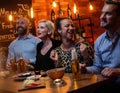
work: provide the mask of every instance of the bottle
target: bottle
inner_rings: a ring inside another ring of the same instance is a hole
[[[81,29],[82,33],[81,31],[82,35],[82,37],[86,38],[84,37],[86,37],[85,29],[82,25]]]
[[[76,12],[75,17],[75,19],[79,19],[79,14],[80,13]]]
[[[80,79],[80,75],[79,62],[77,58],[77,55],[75,50],[74,48],[71,52],[71,56],[72,64],[72,71],[74,80],[79,80]]]
[[[69,18],[73,19],[72,18],[72,15],[71,10],[69,6],[69,3],[68,5],[67,11],[68,17]]]
[[[60,7],[59,12],[59,16],[62,17],[63,15],[63,11]]]
[[[54,10],[52,8],[51,15],[51,21],[54,22],[56,17]]]

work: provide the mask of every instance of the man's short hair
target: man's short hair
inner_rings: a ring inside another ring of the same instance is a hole
[[[119,17],[120,15],[120,0],[107,0],[106,3],[109,4],[113,4],[117,6],[116,12]]]

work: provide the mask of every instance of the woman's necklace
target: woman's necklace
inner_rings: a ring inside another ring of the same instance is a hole
[[[68,46],[65,47],[62,43],[61,46],[60,46],[62,50],[67,51],[72,51],[70,50],[74,49],[74,45],[72,44],[73,45],[66,47]]]
[[[48,44],[44,45],[43,46],[41,50],[41,54],[44,55],[49,51],[52,46],[52,42],[50,41],[49,40]]]

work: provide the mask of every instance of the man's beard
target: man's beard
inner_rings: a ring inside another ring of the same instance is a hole
[[[19,26],[17,29],[18,33],[18,35],[24,36],[27,32],[27,31],[26,27],[25,29],[22,27],[21,26],[22,30],[19,30]]]
[[[109,25],[105,26],[102,28],[109,29],[110,29],[111,26]]]

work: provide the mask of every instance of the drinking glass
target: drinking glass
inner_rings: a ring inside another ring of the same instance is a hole
[[[27,71],[27,66],[23,58],[22,53],[23,52],[18,52],[18,61],[17,59],[18,67],[18,71],[19,73],[23,73]]]
[[[15,60],[14,55],[13,53],[10,53],[10,60],[11,72],[16,73],[17,71],[17,64]]]

